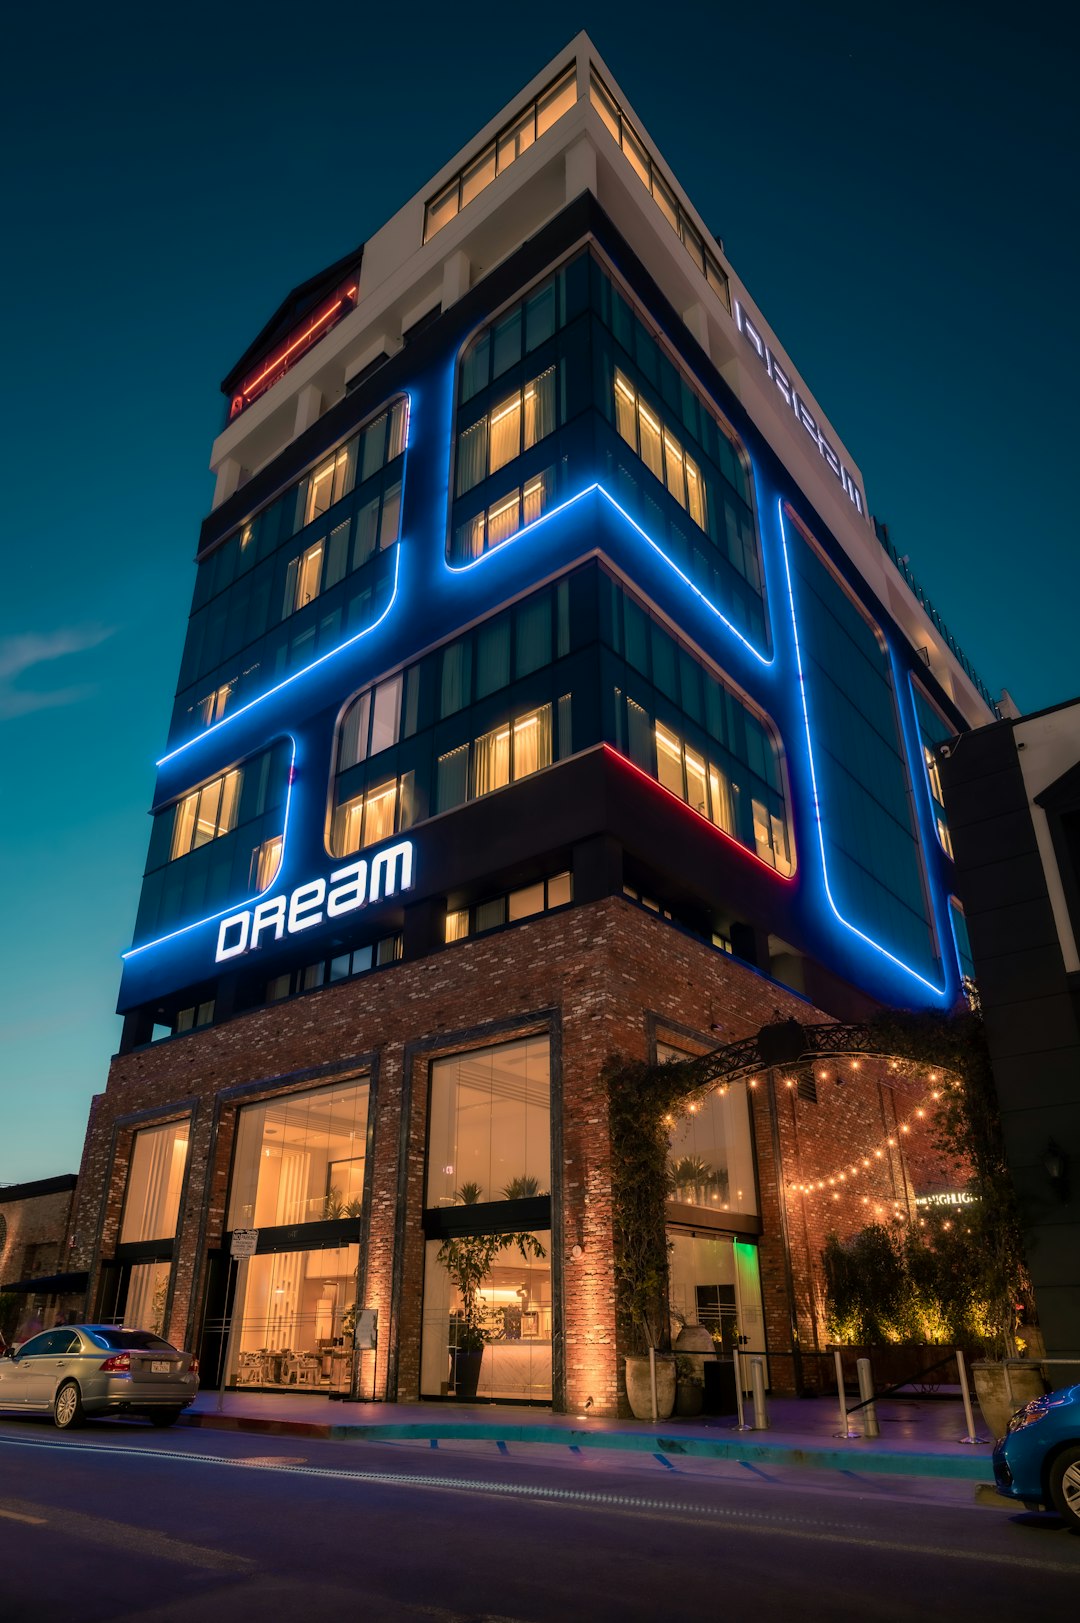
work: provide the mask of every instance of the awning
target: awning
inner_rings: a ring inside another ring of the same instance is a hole
[[[0,1292],[53,1295],[58,1294],[72,1294],[85,1292],[89,1277],[88,1272],[71,1272],[39,1277],[0,1285]]]

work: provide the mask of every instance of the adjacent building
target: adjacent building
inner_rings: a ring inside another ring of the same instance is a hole
[[[155,1326],[202,1350],[204,1380],[406,1398],[454,1396],[462,1301],[439,1256],[448,1240],[530,1233],[541,1253],[503,1246],[487,1271],[481,1396],[612,1413],[619,1400],[604,1064],[609,1055],[699,1054],[780,1018],[857,1019],[881,1004],[948,1009],[961,994],[965,943],[935,745],[993,716],[988,696],[871,511],[860,469],[587,37],[580,35],[364,244],[290,294],[224,380],[225,424],[211,451],[217,494],[201,531],[190,625],[158,778],[139,916],[122,975],[123,1041],[91,1120],[80,1193],[79,1264],[90,1273],[88,1311]],[[870,1062],[816,1084],[765,1071],[672,1127],[672,1300],[722,1339],[768,1349],[773,1384],[798,1387],[822,1329],[818,1253],[827,1227],[851,1231],[872,1211],[915,1210],[916,1180],[899,1131],[915,1101]],[[346,1359],[357,1306],[378,1312],[377,1350]],[[256,1231],[251,1257],[232,1258],[237,1231]]]
[[[73,1173],[0,1187],[0,1342],[22,1341],[39,1328],[49,1328],[82,1306],[87,1284],[86,1274],[72,1271],[69,1264],[71,1217],[77,1180]]]
[[[1028,1263],[1047,1352],[1051,1357],[1080,1358],[1080,982],[1080,701],[1075,700],[1026,716],[1005,718],[943,746],[940,767],[956,855],[958,884],[970,926],[972,952],[1000,1104],[1006,1146],[1025,1231]]]

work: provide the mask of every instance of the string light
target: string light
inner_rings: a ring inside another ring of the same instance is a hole
[[[887,1151],[901,1147],[901,1135],[910,1136],[913,1124],[926,1123],[929,1113],[924,1103],[912,1107],[908,1120],[899,1122],[894,1130],[884,1137],[884,1147],[875,1146],[862,1156],[849,1163],[847,1167],[801,1183],[793,1180],[789,1184],[790,1192],[805,1196],[825,1193],[838,1201],[842,1192],[836,1185],[847,1185],[849,1178],[856,1179],[863,1172],[876,1169],[878,1163],[888,1160]],[[927,1102],[941,1099],[941,1090],[935,1090],[929,1094]],[[894,1214],[900,1215],[900,1204],[894,1198],[891,1202]],[[864,1206],[871,1205],[871,1197],[863,1194],[860,1198]],[[885,1208],[877,1204],[875,1211],[880,1215]],[[890,1062],[890,1069],[897,1069],[895,1062]],[[931,1073],[930,1080],[937,1080],[936,1073]],[[924,1225],[924,1220],[919,1218],[920,1225]],[[851,1194],[858,1194],[853,1188]]]

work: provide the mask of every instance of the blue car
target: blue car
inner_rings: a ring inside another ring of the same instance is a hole
[[[1055,1510],[1073,1529],[1080,1529],[1080,1385],[1074,1385],[1032,1400],[1016,1412],[1009,1421],[1005,1436],[997,1442],[992,1456],[996,1488],[1000,1494],[1023,1502],[1028,1508]]]

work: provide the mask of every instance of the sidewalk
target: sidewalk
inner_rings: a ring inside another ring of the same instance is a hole
[[[736,1432],[734,1416],[706,1416],[658,1423],[552,1414],[546,1410],[494,1405],[346,1403],[311,1394],[226,1392],[220,1411],[217,1392],[203,1392],[179,1424],[203,1428],[323,1438],[341,1441],[401,1442],[463,1440],[636,1451],[843,1470],[992,1482],[991,1444],[964,1445],[958,1441],[966,1432],[962,1404],[954,1400],[886,1399],[876,1405],[882,1435],[873,1439],[839,1439],[839,1414],[836,1399],[770,1399],[771,1428],[762,1432]],[[862,1432],[861,1415],[854,1415],[851,1429]]]

